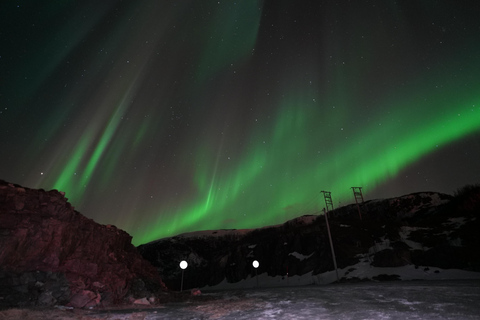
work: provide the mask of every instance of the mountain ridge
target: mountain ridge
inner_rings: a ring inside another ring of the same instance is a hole
[[[418,192],[388,199],[369,200],[359,205],[352,204],[329,211],[328,215],[338,269],[346,269],[368,259],[370,267],[387,269],[409,266],[431,268],[459,269],[465,271],[480,272],[480,255],[476,252],[480,242],[475,231],[480,222],[474,214],[480,212],[480,188],[473,188],[467,192],[469,196],[455,196],[434,192]],[[291,219],[283,224],[255,229],[212,230],[189,233],[156,240],[138,247],[140,253],[158,269],[168,287],[178,289],[181,273],[177,263],[185,259],[189,264],[190,273],[185,272],[184,286],[205,288],[214,287],[224,283],[234,284],[261,274],[271,278],[278,277],[286,278],[310,274],[315,277],[334,271],[324,214],[316,216],[304,216]],[[340,281],[354,281],[354,277],[347,271],[343,272]],[[252,266],[253,259],[260,261],[260,267],[256,270]]]

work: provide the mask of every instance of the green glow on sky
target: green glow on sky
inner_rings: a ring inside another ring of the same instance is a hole
[[[88,134],[85,134],[78,143],[75,147],[72,155],[70,156],[68,161],[62,171],[59,173],[58,178],[53,184],[53,188],[59,190],[69,190],[68,194],[68,198],[74,203],[78,202],[82,199],[83,195],[84,186],[80,185],[74,180],[71,179],[77,175],[77,170],[81,167],[81,163],[84,156],[87,152],[88,148],[91,138]]]
[[[241,59],[251,54],[256,42],[261,15],[261,8],[258,1],[255,0],[251,1],[239,1],[233,4],[226,2],[219,2],[218,8],[216,8],[212,14],[213,18],[203,34],[204,47],[197,72],[197,77],[202,80],[207,79],[220,70],[228,66],[232,66]]]
[[[449,193],[461,183],[471,183],[480,148],[480,46],[478,40],[479,21],[472,9],[447,2],[430,9],[422,2],[405,3],[389,1],[370,8],[354,1],[346,2],[242,1],[150,1],[79,2],[68,1],[48,6],[35,2],[3,2],[6,21],[0,62],[5,82],[0,98],[0,140],[2,147],[0,178],[29,187],[64,191],[68,200],[83,214],[102,224],[113,224],[131,234],[136,244],[195,230],[234,228],[253,228],[277,224],[303,214],[318,214],[325,205],[320,190],[331,191],[335,207],[353,202],[351,186],[362,186],[366,198],[396,196],[425,189]],[[458,171],[445,175],[446,166],[457,166]],[[454,160],[440,158],[445,153]]]
[[[190,230],[220,229],[231,216],[233,228],[250,228],[263,226],[273,222],[290,219],[302,212],[306,214],[318,213],[324,205],[318,191],[331,190],[334,203],[351,200],[351,186],[367,186],[367,190],[372,190],[421,157],[445,145],[480,129],[480,110],[471,106],[476,105],[475,101],[463,101],[461,105],[449,107],[452,102],[432,99],[430,110],[437,108],[438,112],[427,115],[416,114],[412,101],[406,100],[388,107],[396,113],[373,120],[369,126],[352,134],[349,140],[333,147],[332,153],[324,152],[329,140],[313,149],[311,145],[326,128],[314,125],[322,113],[311,107],[310,101],[300,105],[298,99],[284,104],[271,130],[270,140],[255,140],[244,160],[239,162],[236,169],[223,172],[214,160],[213,167],[197,171],[198,201],[171,214],[168,220],[164,216],[134,240],[138,244]],[[340,130],[334,134],[342,135]]]
[[[67,163],[54,184],[53,188],[60,190],[70,190],[68,197],[73,203],[81,201],[88,186],[99,165],[102,158],[112,142],[114,136],[122,120],[123,115],[127,112],[128,106],[126,102],[129,98],[132,87],[130,87],[123,96],[122,99],[115,108],[105,125],[100,121],[93,124],[93,127],[80,137],[78,144],[74,149],[73,155]],[[110,165],[106,167],[102,167],[102,171],[99,175],[105,178],[100,181],[108,181],[107,177],[111,176],[115,163],[119,158],[109,161]],[[95,139],[99,131],[99,140]],[[78,176],[79,180],[73,178]]]

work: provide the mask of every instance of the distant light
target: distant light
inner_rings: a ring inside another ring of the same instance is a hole
[[[188,263],[184,260],[180,262],[180,268],[182,269],[186,269],[188,267]]]
[[[256,260],[254,260],[252,264],[255,269],[259,267],[259,262]]]

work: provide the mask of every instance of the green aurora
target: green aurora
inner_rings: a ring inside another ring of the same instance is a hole
[[[198,200],[189,205],[177,209],[168,214],[171,219],[165,219],[165,214],[154,223],[144,229],[145,233],[137,239],[138,243],[145,243],[159,238],[176,235],[180,230],[213,230],[222,228],[227,223],[217,218],[236,219],[226,222],[238,228],[253,228],[282,222],[302,214],[319,214],[324,205],[319,191],[324,189],[332,192],[333,202],[353,199],[351,186],[365,186],[369,189],[374,189],[395,176],[403,169],[423,156],[447,144],[480,130],[480,97],[473,96],[466,101],[440,100],[431,97],[427,103],[430,110],[439,110],[412,120],[415,107],[409,108],[401,106],[415,106],[418,101],[403,101],[392,107],[398,112],[385,117],[373,120],[371,125],[358,132],[352,132],[350,139],[335,147],[327,137],[313,149],[312,144],[318,143],[317,136],[325,136],[325,128],[319,126],[315,129],[315,123],[322,115],[310,106],[311,102],[293,101],[283,106],[271,131],[271,136],[265,141],[258,137],[253,138],[246,157],[233,168],[220,172],[214,158],[215,151],[210,151],[211,161],[204,162],[204,156],[199,156],[201,163],[214,164],[200,167],[196,172],[196,182],[198,189]],[[332,135],[332,139],[343,131],[336,129],[326,131]],[[416,123],[415,127],[408,126],[409,130],[405,130],[405,123]],[[329,148],[333,150],[326,157],[322,151]]]
[[[412,5],[388,1],[373,7],[362,1],[350,3],[271,1],[151,1],[141,3],[114,1],[110,4],[88,1],[84,3],[64,2],[45,8],[33,2],[2,4],[3,12],[10,12],[2,35],[6,46],[0,57],[6,80],[1,98],[0,126],[5,153],[1,159],[0,178],[30,187],[63,190],[71,203],[83,214],[102,224],[113,224],[131,234],[135,245],[182,233],[200,230],[253,228],[282,223],[302,214],[320,214],[324,206],[321,190],[331,191],[335,207],[354,202],[351,187],[361,186],[367,199],[427,190],[450,192],[464,184],[478,181],[480,121],[480,24],[474,10],[446,3],[433,9],[421,1]],[[441,164],[456,166],[446,173]],[[448,152],[459,149],[462,154]]]

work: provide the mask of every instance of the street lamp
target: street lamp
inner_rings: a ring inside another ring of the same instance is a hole
[[[183,286],[184,270],[188,267],[188,263],[184,260],[180,262],[180,268],[182,269],[181,286],[181,293],[183,290]]]
[[[256,273],[256,278],[257,288],[258,286],[258,276],[257,269],[259,266],[259,262],[256,260],[254,260],[252,264],[255,269]]]

